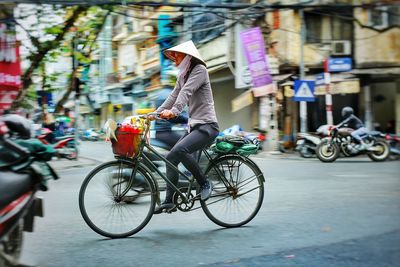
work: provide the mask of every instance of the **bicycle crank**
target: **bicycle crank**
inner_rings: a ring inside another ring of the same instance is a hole
[[[174,193],[173,197],[173,201],[176,206],[180,211],[187,212],[191,210],[193,208],[194,204],[194,196],[191,192],[187,193],[188,189],[187,187],[179,188],[179,190],[185,195],[188,200],[185,204],[185,202],[184,200],[179,194],[175,193]]]

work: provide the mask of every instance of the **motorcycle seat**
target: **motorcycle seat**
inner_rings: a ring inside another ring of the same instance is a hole
[[[33,180],[30,174],[22,173],[17,173],[9,171],[1,171],[0,174],[0,210],[7,205],[27,191],[31,190],[33,184]]]
[[[66,136],[61,136],[55,137],[55,140],[58,141],[70,138],[74,138],[74,136],[70,135],[64,135]]]

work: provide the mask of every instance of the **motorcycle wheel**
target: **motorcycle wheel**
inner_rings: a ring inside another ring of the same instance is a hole
[[[313,157],[313,152],[312,154],[309,150],[308,152],[308,148],[303,146],[299,151],[300,156],[304,158],[309,158]]]
[[[74,142],[73,142],[66,144],[65,153],[65,158],[70,159],[68,160],[73,160],[77,159],[78,155],[78,150]]]
[[[20,220],[18,224],[14,228],[11,232],[0,241],[0,266],[9,267],[13,266],[17,266],[20,257],[23,240],[23,220]]]
[[[329,145],[329,140],[324,140],[317,146],[316,150],[316,154],[319,160],[323,162],[333,162],[338,158],[340,154],[340,150],[339,146],[335,143],[330,146]]]
[[[367,154],[370,159],[377,162],[384,161],[390,156],[390,148],[387,142],[383,140],[377,140],[374,146],[373,147],[374,149],[378,148],[380,150],[378,151],[369,151]]]

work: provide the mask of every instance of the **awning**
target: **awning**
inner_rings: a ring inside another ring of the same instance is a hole
[[[360,92],[360,82],[358,78],[354,75],[350,73],[331,73],[331,80],[330,89],[332,95],[339,94],[352,94]],[[285,88],[284,93],[286,97],[293,97],[293,89],[294,81],[287,81],[280,85]],[[327,89],[325,84],[321,85],[315,86],[315,95],[325,95]],[[306,75],[304,80],[316,80],[316,75]]]
[[[281,82],[286,80],[293,75],[295,74],[290,73],[288,74],[272,75],[272,77],[273,81],[277,82]]]
[[[212,66],[211,67],[207,69],[209,74],[211,74],[219,71],[223,69],[228,68],[228,67],[227,63],[223,63],[219,64]]]
[[[205,61],[208,67],[209,66],[215,66],[224,63],[226,63],[228,58],[227,54],[227,50],[226,43],[227,45],[226,36],[221,36],[205,44],[198,48],[200,54]]]
[[[400,67],[386,67],[382,68],[377,68],[359,69],[354,69],[349,72],[353,74],[374,75],[400,75]]]

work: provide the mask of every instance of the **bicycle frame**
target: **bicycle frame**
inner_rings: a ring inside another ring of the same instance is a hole
[[[147,136],[150,129],[150,121],[146,119],[145,125],[145,131],[141,139],[139,146],[139,151],[130,163],[134,164],[134,169],[131,175],[129,183],[126,189],[122,192],[120,197],[125,196],[128,192],[133,183],[133,179],[131,179],[135,176],[138,166],[142,163],[146,163],[151,166],[172,189],[176,193],[181,197],[184,203],[186,203],[191,200],[188,198],[189,192],[192,190],[195,179],[194,177],[191,178],[180,170],[163,156],[159,153],[149,144]],[[174,184],[168,179],[148,157],[142,152],[146,148],[153,154],[158,158],[163,161],[169,166],[189,181],[188,191],[186,195]],[[210,163],[212,162],[212,158],[210,154],[204,149],[202,151],[206,156]]]
[[[145,131],[141,139],[139,146],[139,151],[130,163],[134,164],[134,169],[131,175],[129,183],[126,189],[121,193],[121,197],[125,196],[128,192],[133,183],[133,177],[135,176],[138,166],[142,163],[146,166],[144,163],[146,163],[152,167],[160,176],[173,190],[176,193],[181,197],[184,203],[187,203],[193,199],[188,199],[189,194],[192,190],[195,179],[194,177],[191,178],[181,171],[178,168],[159,153],[150,145],[147,138],[150,128],[150,122],[147,118],[144,124]],[[166,163],[170,167],[181,175],[190,182],[188,188],[186,195],[161,172],[158,168],[142,151],[146,148],[158,158]],[[220,169],[216,168],[215,169],[221,180],[227,188],[231,187],[230,183],[223,174]],[[209,154],[205,148],[200,151],[205,154],[210,164],[217,158],[220,158],[221,156],[214,158]],[[245,157],[239,156],[244,159],[249,160]],[[196,195],[194,198],[198,197]]]

